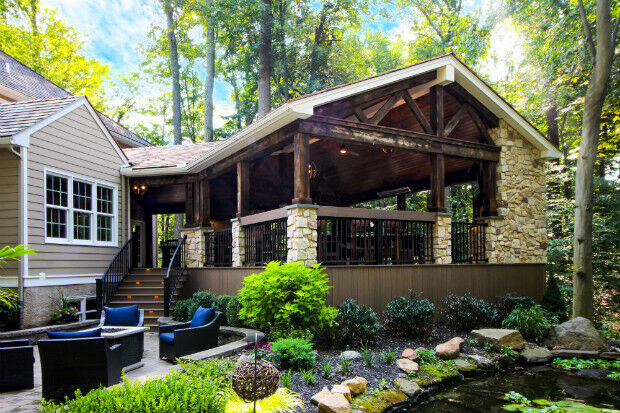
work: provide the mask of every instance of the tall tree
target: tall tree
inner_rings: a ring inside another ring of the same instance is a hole
[[[258,83],[258,116],[261,117],[265,115],[270,111],[271,105],[271,85],[272,63],[271,57],[272,37],[273,23],[272,0],[261,0],[261,13],[259,47],[259,60]]]
[[[585,96],[579,156],[575,178],[575,203],[573,273],[573,317],[580,316],[592,319],[594,314],[593,301],[592,235],[593,227],[593,191],[594,167],[597,156],[598,140],[599,140],[602,110],[608,88],[615,51],[615,47],[620,21],[620,15],[616,19],[615,25],[612,24],[610,0],[596,0],[596,29],[594,37],[582,0],[578,0],[578,5],[583,26],[585,40],[591,59],[592,73]]]
[[[213,113],[214,109],[213,100],[213,93],[215,74],[215,22],[207,20],[205,31],[206,31],[206,49],[205,76],[204,99],[204,142],[212,141],[214,136],[213,129]],[[207,0],[207,11],[211,9],[211,1]]]
[[[162,0],[163,9],[166,20],[169,60],[172,89],[172,100],[173,142],[175,145],[182,144],[181,113],[181,97],[180,74],[180,69],[178,51],[177,38],[175,28],[175,23],[174,8],[171,0]]]

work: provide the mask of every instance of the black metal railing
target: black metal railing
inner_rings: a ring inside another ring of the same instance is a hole
[[[372,219],[362,218],[320,217],[318,223],[317,257],[319,262],[328,265],[377,265],[427,263],[433,262],[433,249],[432,244],[433,222]]]
[[[245,246],[244,250],[245,254],[244,265],[264,265],[271,261],[282,261],[286,262],[287,258],[287,218],[247,225],[243,227],[245,242]]]
[[[232,267],[232,229],[228,229],[223,229],[209,232],[205,232],[205,266],[224,267]]]
[[[487,262],[486,251],[486,230],[487,224],[480,223],[452,222],[451,230],[452,252],[452,263],[480,263]]]
[[[125,278],[137,263],[133,252],[136,247],[136,237],[132,236],[118,251],[106,269],[102,277],[96,280],[96,284],[97,310],[99,315],[104,305],[108,305],[116,293],[117,290]]]
[[[172,256],[175,250],[178,245],[179,239],[170,239],[168,240],[164,240],[159,243],[159,247],[161,251],[161,256],[162,260],[161,267],[165,268],[169,266]]]
[[[168,317],[170,313],[170,309],[175,290],[186,269],[186,243],[187,237],[185,234],[179,241],[170,260],[166,274],[164,278],[164,316]]]

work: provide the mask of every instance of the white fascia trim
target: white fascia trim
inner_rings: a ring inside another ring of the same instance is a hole
[[[36,276],[29,276],[24,279],[24,287],[33,287],[56,286],[62,285],[85,284],[94,284],[97,278],[101,278],[101,274],[78,274],[76,275],[48,275],[44,277]]]
[[[8,138],[0,138],[0,146],[7,146],[11,145],[20,146],[13,142],[12,141],[10,137],[6,137]]]
[[[129,166],[125,166],[120,168],[121,175],[126,176],[134,177],[147,176],[151,176],[155,175],[157,176],[172,175],[183,174],[187,173],[187,168],[184,166],[149,168],[133,169]]]

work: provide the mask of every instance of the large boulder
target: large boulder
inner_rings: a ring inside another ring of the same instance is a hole
[[[346,380],[341,383],[349,388],[352,395],[355,396],[359,395],[365,392],[367,388],[367,380],[362,377],[357,376],[352,379]]]
[[[412,397],[423,391],[417,382],[403,378],[399,377],[394,380],[397,387],[404,393],[409,397]]]
[[[477,339],[478,343],[483,344],[483,345],[488,343],[499,350],[504,346],[508,346],[514,350],[522,350],[525,346],[525,341],[519,331],[510,329],[481,329],[477,330],[472,330],[471,334],[472,338]]]
[[[451,360],[457,358],[464,343],[463,339],[459,337],[455,337],[450,340],[444,343],[440,344],[435,347],[435,354],[442,359],[447,360]]]
[[[481,355],[472,354],[470,355],[466,355],[465,357],[474,361],[478,367],[484,369],[492,368],[496,365],[494,363],[491,359]]]
[[[609,348],[608,344],[600,333],[596,329],[591,321],[582,317],[577,317],[551,328],[546,343],[547,346],[555,350],[577,350],[600,351],[605,351]]]
[[[323,400],[326,397],[330,395],[331,395],[331,393],[327,387],[323,387],[323,389],[319,392],[313,395],[310,400],[312,404],[318,405],[322,399]]]
[[[529,364],[544,363],[548,362],[553,358],[553,354],[547,348],[535,346],[526,348],[520,353],[521,358],[527,363]]]
[[[419,356],[416,351],[410,348],[408,348],[404,350],[401,355],[401,358],[405,358],[410,360],[414,362],[416,362],[419,360]]]
[[[331,393],[320,400],[318,406],[318,413],[351,413],[351,405],[343,394],[335,393]]]
[[[405,358],[401,358],[396,361],[396,364],[399,369],[406,373],[409,373],[417,371],[419,367],[418,363],[417,363]]]

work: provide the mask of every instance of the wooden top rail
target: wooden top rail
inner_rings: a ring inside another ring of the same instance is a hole
[[[280,208],[276,209],[250,215],[244,216],[240,218],[239,217],[241,226],[245,226],[259,223],[272,221],[286,218],[288,217],[288,213],[286,208]]]
[[[421,212],[394,210],[382,210],[359,208],[340,207],[330,206],[320,206],[318,210],[318,217],[348,218],[371,219],[411,221],[436,222],[436,213],[428,212]]]

